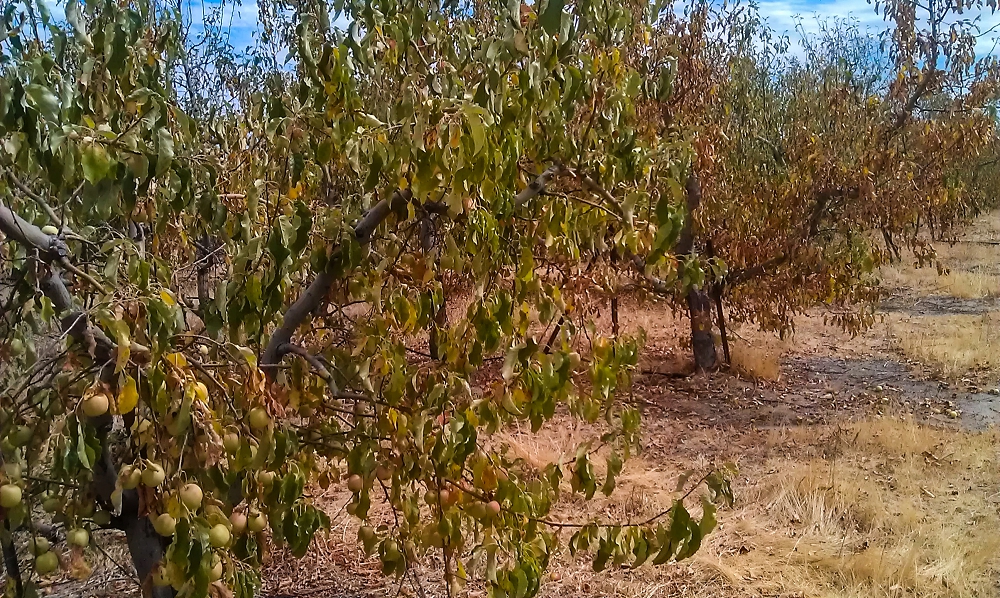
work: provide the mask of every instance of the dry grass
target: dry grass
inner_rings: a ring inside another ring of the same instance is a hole
[[[801,427],[759,434],[756,445],[771,456],[747,468],[738,484],[738,507],[720,515],[720,528],[691,564],[595,574],[586,569],[584,560],[561,556],[554,575],[557,581],[542,588],[545,595],[680,596],[807,596],[849,598],[876,596],[960,597],[997,595],[996,579],[1000,569],[1000,533],[993,480],[1000,474],[993,433],[974,434],[934,429],[898,419],[868,420],[836,428]],[[620,480],[620,490],[611,498],[593,505],[571,500],[564,508],[578,518],[585,513],[614,518],[639,517],[657,511],[672,500],[677,471],[639,459],[628,466]]]
[[[771,473],[749,490],[728,534],[755,546],[744,555],[718,556],[721,563],[744,578],[745,586],[765,593],[794,591],[809,596],[971,596],[996,595],[996,581],[1000,559],[1000,529],[992,481],[999,472],[994,433],[973,434],[933,429],[907,421],[885,419],[854,424],[836,429],[816,443],[816,429],[793,430],[783,438],[771,438],[774,445],[792,444],[822,451],[811,459],[777,459],[770,461]]]
[[[941,375],[948,378],[957,378],[974,371],[993,375],[1000,371],[1000,312],[989,312],[981,315],[956,315],[896,317],[889,320],[888,333],[894,346],[910,358],[932,367]]]
[[[787,347],[777,339],[771,336],[761,334],[749,339],[737,338],[730,343],[731,366],[741,375],[750,379],[759,380],[777,381],[781,374],[781,358]]]
[[[971,269],[952,268],[945,274],[939,274],[934,267],[917,268],[912,266],[895,265],[883,267],[881,272],[884,286],[893,289],[911,289],[926,294],[942,294],[959,298],[974,299],[1000,296],[1000,277],[990,272],[984,267],[975,267]],[[966,245],[967,248],[974,248],[977,254],[984,247]],[[995,248],[990,248],[993,254],[997,253]],[[996,260],[998,256],[992,255],[992,259]]]

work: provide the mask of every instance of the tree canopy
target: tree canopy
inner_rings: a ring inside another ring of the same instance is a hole
[[[64,23],[30,0],[6,6],[0,32],[0,340],[0,511],[5,557],[19,528],[34,534],[46,518],[66,527],[72,549],[58,557],[37,547],[31,570],[9,575],[11,593],[33,592],[39,578],[59,567],[85,577],[90,529],[124,530],[138,575],[149,595],[255,594],[267,538],[301,557],[328,520],[307,489],[342,484],[354,495],[346,509],[363,523],[357,540],[398,576],[430,550],[442,554],[449,593],[473,576],[485,580],[493,596],[532,596],[559,541],[591,555],[595,569],[690,558],[716,523],[716,506],[732,502],[731,467],[720,464],[681,481],[672,507],[648,521],[565,521],[551,517],[561,491],[608,494],[640,438],[639,414],[628,389],[645,341],[641,330],[603,329],[594,314],[623,293],[689,301],[693,324],[707,288],[730,304],[732,317],[787,331],[795,314],[825,302],[839,323],[855,330],[871,319],[878,263],[909,247],[921,260],[933,256],[919,230],[942,236],[993,197],[996,73],[994,61],[973,56],[974,25],[951,18],[965,5],[934,1],[925,19],[906,1],[883,7],[893,26],[883,49],[852,27],[816,39],[795,59],[746,7],[680,6],[601,0],[533,3],[396,1],[261,3],[264,43],[289,51],[285,65],[263,52],[236,53],[211,19],[196,39],[180,8],[149,1],[68,0]],[[555,417],[574,417],[598,430],[569,460],[539,468],[505,451],[498,435],[517,422],[538,433]],[[373,502],[388,505],[392,524],[368,524]]]

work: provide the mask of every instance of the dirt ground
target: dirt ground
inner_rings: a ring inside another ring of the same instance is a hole
[[[733,370],[698,376],[677,376],[688,358],[682,346],[686,321],[674,319],[655,305],[622,309],[624,328],[643,326],[650,336],[633,393],[643,412],[643,451],[627,463],[614,495],[587,503],[567,497],[559,509],[565,513],[602,515],[608,519],[639,518],[658,512],[673,499],[678,475],[689,469],[704,470],[714,463],[735,462],[740,469],[734,484],[736,506],[718,513],[719,525],[695,558],[679,564],[592,573],[588,559],[559,554],[541,596],[701,597],[705,596],[814,597],[1000,596],[1000,468],[994,424],[1000,416],[1000,305],[1000,213],[978,219],[959,243],[937,247],[947,274],[899,263],[884,270],[889,295],[877,326],[855,338],[823,325],[821,311],[798,320],[794,337],[784,342],[744,327],[733,332]],[[316,498],[332,516],[333,528],[301,561],[277,553],[265,569],[265,597],[443,596],[438,563],[431,562],[402,580],[383,580],[376,560],[366,558],[355,545],[356,523],[343,510],[348,496],[332,491]],[[571,449],[589,430],[558,420],[538,435],[511,433],[508,442],[522,454],[543,463]],[[105,562],[99,583],[74,588],[73,595],[119,595],[126,578]],[[466,591],[469,596],[485,596],[484,588],[471,584]]]

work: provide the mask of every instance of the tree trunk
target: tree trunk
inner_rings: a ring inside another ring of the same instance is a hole
[[[711,298],[706,290],[692,287],[688,292],[687,299],[692,332],[691,343],[697,371],[706,371],[714,369],[717,364],[717,355],[712,328],[712,305]],[[686,181],[686,200],[687,214],[675,251],[678,256],[692,254],[694,250],[694,215],[700,204],[701,198],[700,181],[693,170]]]
[[[22,598],[24,595],[23,584],[17,555],[13,539],[13,531],[8,520],[4,519],[4,536],[0,541],[2,548],[3,561],[6,571],[8,579],[13,581],[14,598]]]
[[[687,298],[691,323],[691,342],[697,371],[708,371],[714,369],[717,364],[717,355],[712,328],[712,303],[709,295],[705,290],[692,288],[689,292]]]

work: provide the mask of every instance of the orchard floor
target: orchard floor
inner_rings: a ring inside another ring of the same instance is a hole
[[[1000,398],[995,392],[1000,374],[1000,213],[977,220],[956,245],[936,244],[949,273],[940,277],[935,270],[895,266],[884,271],[890,293],[875,327],[856,339],[823,325],[821,312],[798,320],[794,338],[783,342],[747,329],[734,331],[734,371],[685,377],[686,350],[681,348],[686,321],[672,319],[656,306],[623,308],[623,326],[647,329],[647,351],[634,391],[645,416],[642,453],[627,462],[615,494],[586,503],[567,494],[558,510],[576,521],[589,514],[608,520],[640,520],[670,505],[679,475],[689,469],[704,471],[714,463],[734,462],[740,470],[733,483],[737,505],[718,514],[719,526],[694,559],[677,564],[593,573],[586,559],[558,554],[541,596],[703,597],[714,596],[821,597],[1000,596],[1000,463],[994,423],[1000,421]],[[343,511],[348,495],[332,489],[316,498],[330,513],[334,527],[301,561],[276,553],[265,569],[264,596],[297,598],[355,596],[443,596],[439,563],[432,560],[402,580],[382,580],[376,559],[367,559],[355,545],[356,523]],[[594,432],[561,419],[536,436],[512,431],[506,440],[523,456],[544,464]],[[112,564],[103,563],[91,584],[72,587],[72,595],[121,595],[128,585]],[[471,584],[465,589],[468,596],[486,596],[483,587]]]

